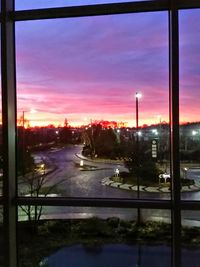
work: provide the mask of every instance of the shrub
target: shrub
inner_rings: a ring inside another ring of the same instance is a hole
[[[135,166],[135,168],[133,170],[134,174],[140,178],[144,181],[146,181],[157,182],[158,180],[159,171],[154,162],[150,161],[149,162],[145,162],[139,165],[140,166]]]
[[[92,218],[86,220],[81,223],[80,223],[79,227],[80,235],[85,236],[94,236],[105,235],[107,231],[106,230],[106,225],[104,221],[96,217],[92,217]]]
[[[119,218],[115,217],[110,217],[112,218],[108,218],[107,221],[108,225],[113,228],[117,228],[119,226],[120,220]]]

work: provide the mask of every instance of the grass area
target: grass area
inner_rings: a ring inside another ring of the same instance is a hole
[[[153,245],[164,244],[171,245],[171,228],[170,224],[159,222],[149,222],[143,223],[139,226],[133,221],[125,221],[118,218],[110,218],[105,220],[94,217],[89,219],[65,220],[56,220],[40,221],[35,229],[33,224],[26,222],[20,222],[18,230],[19,235],[19,255],[20,267],[36,267],[43,258],[48,256],[63,247],[70,245],[81,244],[87,248],[92,248],[99,247],[105,244],[136,244],[139,242],[145,244]],[[200,246],[200,228],[183,228],[183,244],[192,246],[191,245],[196,247]]]

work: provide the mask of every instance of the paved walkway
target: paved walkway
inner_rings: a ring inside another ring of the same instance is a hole
[[[101,183],[105,186],[109,186],[121,189],[128,190],[136,191],[138,190],[137,185],[127,184],[119,182],[115,182],[108,177],[107,177],[103,179]],[[140,187],[139,187],[141,192],[158,193],[169,193],[172,191],[168,188],[170,187],[163,186],[153,187],[148,186],[144,186],[140,185]],[[198,191],[200,190],[200,185],[196,184],[188,186],[182,186],[181,192],[185,192]]]

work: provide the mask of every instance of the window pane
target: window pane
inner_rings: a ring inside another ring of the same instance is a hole
[[[168,38],[167,13],[157,13],[108,16],[24,22],[18,22],[16,26],[17,70],[18,146],[18,153],[19,193],[25,195],[39,195],[93,197],[146,198],[170,198],[168,103]],[[142,98],[136,97],[136,92],[142,92]],[[138,129],[135,127],[138,120]]]
[[[128,217],[121,217],[121,209],[107,208],[95,208],[53,207],[44,207],[50,212],[56,209],[61,212],[55,218],[53,213],[48,217],[42,217],[46,220],[41,220],[35,223],[32,221],[18,221],[19,241],[19,266],[38,266],[40,262],[49,266],[67,266],[71,267],[98,266],[122,266],[126,267],[139,265],[145,267],[149,266],[149,262],[152,262],[152,266],[159,266],[162,259],[162,266],[167,267],[171,267],[171,226],[170,211],[155,211],[160,214],[165,213],[168,217],[168,223],[162,220],[156,220],[152,217],[143,218],[142,224],[139,227],[134,220],[130,218],[130,214],[134,214],[138,212],[130,209],[127,210]],[[66,219],[68,215],[69,210],[71,216]],[[77,216],[78,208],[81,213]],[[95,209],[99,213],[93,213]],[[154,210],[148,212],[154,214]],[[144,215],[147,213],[145,209]],[[66,217],[62,217],[65,213]]]
[[[198,211],[190,211],[186,210],[188,211],[182,211],[182,267],[186,267],[187,266],[191,263],[191,258],[192,260],[192,266],[197,267],[199,266],[200,254],[200,237],[199,239],[200,233],[200,212]]]
[[[187,193],[182,194],[182,199],[199,200],[200,196],[199,192],[200,188],[200,116],[200,109],[199,102],[200,92],[199,88],[200,74],[200,60],[199,62],[200,55],[199,51],[200,47],[200,34],[199,32],[200,28],[199,24],[195,23],[194,22],[200,19],[200,10],[195,10],[180,11],[180,123],[181,121],[180,130],[180,146],[181,168],[181,172],[182,180],[185,184],[185,189],[183,186],[183,190],[187,190]]]
[[[71,6],[88,5],[99,4],[114,3],[118,3],[131,2],[130,0],[129,1],[127,0],[75,0],[77,1],[71,0],[53,0],[55,1],[49,0],[28,0],[30,1],[24,0],[15,0],[16,4],[16,8],[17,10],[32,9],[44,8],[57,7],[66,7]],[[132,0],[132,2],[137,2],[139,0]],[[150,1],[148,0],[142,0],[145,1]]]

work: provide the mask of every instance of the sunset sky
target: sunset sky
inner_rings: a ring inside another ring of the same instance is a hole
[[[17,22],[16,29],[17,75],[18,109],[18,117],[25,111],[25,117],[29,119],[31,125],[63,124],[66,117],[71,125],[79,125],[86,124],[93,120],[111,120],[127,122],[129,126],[135,126],[135,92],[140,91],[143,95],[139,105],[139,117],[140,125],[144,124],[159,123],[159,115],[162,121],[168,121],[168,12],[156,12],[152,13],[145,13],[92,17],[47,20],[39,21]],[[180,12],[180,67],[181,121],[199,121],[199,102],[200,60],[199,56],[200,36],[200,24],[194,22],[200,19],[200,10]],[[39,2],[44,4],[38,7],[49,7],[48,3],[55,3],[55,1],[23,1],[17,1],[18,8],[34,8]],[[64,2],[70,4],[75,1],[56,1],[57,6],[61,6]],[[84,3],[98,3],[103,1],[88,0]],[[31,113],[32,108],[38,112]],[[106,0],[102,2],[115,2]],[[83,0],[75,2],[83,3]]]
[[[42,8],[55,7],[72,6],[85,5],[98,4],[115,3],[130,2],[130,0],[15,0],[16,5],[16,9],[31,9]],[[132,2],[136,2],[139,0],[132,0]],[[147,0],[142,0],[145,1],[149,1]]]

